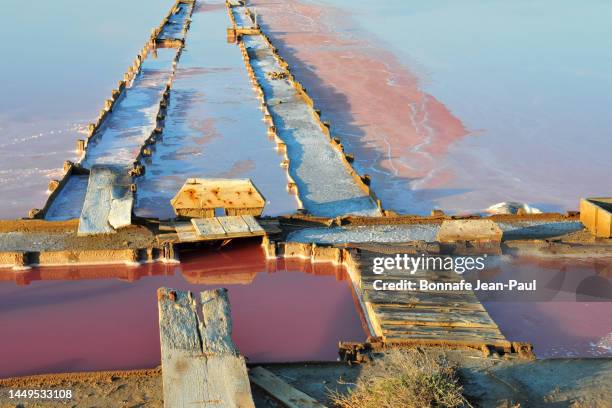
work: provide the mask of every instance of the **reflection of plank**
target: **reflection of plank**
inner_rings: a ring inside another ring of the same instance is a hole
[[[292,408],[324,408],[324,406],[314,399],[301,391],[296,389],[269,371],[262,367],[254,367],[249,372],[249,377],[252,383],[258,386],[287,407]]]
[[[247,236],[251,235],[251,233],[248,225],[241,216],[227,216],[223,217],[218,217],[217,219],[225,231],[226,235],[229,237],[236,237]]]
[[[191,221],[194,227],[199,238],[212,239],[222,238],[226,237],[226,231],[220,223],[217,218],[202,218],[200,219],[192,219]]]
[[[243,407],[248,408],[254,407],[244,358],[239,355],[231,339],[231,317],[228,297],[225,289],[201,292],[201,319],[198,315],[196,301],[191,293],[160,288],[158,292],[159,323],[161,345],[164,406],[170,408],[211,406],[225,408]]]

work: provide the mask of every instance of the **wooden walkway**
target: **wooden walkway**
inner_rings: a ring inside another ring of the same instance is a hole
[[[382,274],[375,274],[371,271],[375,257],[394,256],[384,251],[371,248],[351,248],[344,252],[344,262],[348,269],[371,332],[385,343],[390,344],[421,345],[482,348],[489,347],[510,352],[511,345],[471,290],[455,291],[426,291],[418,290],[418,282],[422,279],[432,282],[459,283],[462,277],[454,272],[442,271],[422,270],[412,274],[404,270],[391,269]],[[403,280],[413,281],[417,283],[417,290],[374,290],[375,280],[379,288],[382,283],[397,283]],[[393,253],[411,253],[409,249],[394,246]]]
[[[226,288],[201,292],[197,301],[190,292],[159,288],[158,293],[158,301],[162,370],[164,402],[164,408],[202,407],[239,408],[254,408],[245,360],[238,352],[231,338],[232,328],[230,307]]]
[[[237,216],[228,216],[205,218],[195,218],[188,222],[181,222],[175,223],[175,228],[178,235],[179,242],[191,242],[200,241],[221,240],[235,238],[245,238],[257,236],[262,236],[267,233],[264,229],[252,215],[239,215]]]

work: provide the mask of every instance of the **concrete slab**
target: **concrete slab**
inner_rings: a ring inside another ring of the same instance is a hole
[[[131,179],[126,168],[119,166],[95,165],[91,170],[87,191],[79,222],[78,235],[104,234],[113,233],[116,229],[130,225],[134,197],[130,189]]]

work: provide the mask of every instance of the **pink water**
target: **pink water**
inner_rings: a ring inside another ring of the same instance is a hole
[[[274,2],[256,0],[252,3],[257,7],[262,25],[289,64],[294,74],[303,83],[315,101],[316,107],[322,110],[322,117],[331,122],[333,135],[342,139],[347,151],[355,154],[355,168],[372,176],[372,186],[385,207],[411,213],[427,213],[435,206],[429,190],[413,189],[410,184],[427,178],[436,173],[436,182],[430,189],[441,188],[450,174],[440,173],[438,160],[447,153],[449,146],[469,134],[462,123],[441,101],[421,88],[418,77],[401,62],[396,55],[371,40],[367,33],[357,32],[347,11],[296,0]],[[338,27],[350,27],[352,35],[340,35]]]
[[[374,189],[386,207],[408,213],[428,213],[435,207],[451,212],[477,212],[501,201],[524,201],[547,211],[577,210],[579,197],[611,194],[607,176],[612,169],[609,157],[611,124],[607,108],[612,102],[609,86],[611,79],[612,58],[603,39],[612,36],[612,5],[604,1],[560,6],[554,0],[497,3],[478,0],[465,3],[449,0],[426,2],[415,0],[387,0],[381,3],[364,0],[254,0],[260,21],[309,92],[336,134],[356,157],[357,167],[372,176]]]
[[[525,341],[533,344],[536,355],[541,358],[558,357],[585,357],[612,356],[612,258],[595,258],[587,259],[526,257],[501,262],[497,265],[492,265],[479,274],[480,278],[495,282],[507,282],[510,278],[522,282],[537,281],[537,290],[533,292],[477,293],[479,297],[494,320],[508,339],[512,341]]]
[[[234,318],[234,338],[242,352],[255,361],[335,359],[337,340],[363,340],[364,336],[350,286],[337,268],[300,262],[266,262],[257,247],[249,246],[197,257],[184,257],[183,265],[147,265],[136,268],[94,267],[36,269],[26,272],[0,271],[0,377],[48,372],[149,367],[160,363],[155,291],[159,285],[196,291],[215,286],[229,286]],[[440,94],[425,88],[423,78],[390,49],[366,35],[341,36],[328,21],[351,27],[352,21],[336,9],[290,0],[281,3],[256,0],[261,20],[298,78],[303,82],[349,151],[355,153],[358,170],[372,174],[374,188],[386,207],[424,214],[436,205],[458,210],[473,209],[505,199],[507,191],[520,191],[519,196],[543,201],[554,208],[569,208],[582,183],[564,181],[573,166],[562,165],[552,172],[551,161],[539,161],[534,152],[520,149],[531,133],[525,133],[520,142],[484,137],[476,121],[468,125]],[[82,8],[82,2],[63,0],[68,7],[51,7],[33,21],[14,20],[12,15],[24,15],[18,7],[5,19],[33,34],[40,23],[58,22],[70,10],[65,34],[51,45],[35,36],[4,51],[19,54],[16,65],[0,66],[3,76],[12,80],[0,107],[0,218],[24,216],[29,208],[43,205],[48,180],[59,176],[62,161],[74,158],[74,141],[96,112],[167,7],[158,1],[153,12],[141,2],[115,2],[95,10]],[[191,34],[201,31],[201,41],[191,39],[182,62],[206,69],[179,71],[174,102],[187,102],[196,94],[198,104],[177,113],[178,125],[184,112],[188,126],[176,126],[176,132],[160,146],[156,157],[170,155],[174,165],[168,168],[159,159],[143,180],[142,197],[148,214],[167,215],[169,207],[155,207],[151,199],[167,201],[182,181],[181,160],[189,160],[191,172],[209,171],[218,176],[253,176],[277,198],[269,207],[274,213],[292,210],[295,204],[285,193],[283,175],[264,135],[250,130],[263,127],[237,48],[223,43],[228,19],[222,4],[198,9]],[[509,338],[534,342],[538,356],[586,356],[609,355],[609,342],[603,341],[612,331],[610,302],[597,301],[577,302],[574,285],[544,300],[486,302],[488,310]],[[505,277],[515,274],[553,278],[561,272],[584,279],[594,275],[609,281],[610,260],[602,265],[592,260],[546,264],[531,260],[503,266],[490,272]],[[229,148],[259,137],[248,154],[235,148],[236,157],[218,165],[212,162]],[[564,158],[577,147],[570,144],[549,146],[540,140],[537,148]],[[507,161],[488,153],[492,144],[498,150],[513,149]],[[99,15],[101,23],[85,27],[85,15]],[[520,123],[532,130],[540,127],[533,117]],[[592,165],[604,170],[607,163],[597,156]],[[215,31],[196,25],[198,19],[214,25]],[[216,76],[232,83],[213,87]],[[583,168],[589,167],[589,154],[581,154]],[[227,97],[220,105],[210,92]],[[504,124],[503,116],[483,115]],[[190,146],[172,145],[176,140],[189,141]],[[597,178],[589,177],[589,189],[598,184]],[[510,94],[509,99],[521,104],[524,99]],[[508,161],[521,164],[507,171]],[[202,52],[216,53],[209,61]]]
[[[61,177],[63,161],[76,159],[76,139],[82,138],[87,124],[94,121],[103,105],[149,36],[152,28],[159,24],[173,2],[169,0],[109,0],[102,2],[82,2],[78,0],[60,0],[52,2],[35,2],[35,12],[26,12],[22,2],[2,2],[3,23],[0,27],[0,36],[8,40],[1,43],[0,75],[2,87],[0,95],[0,190],[3,198],[0,204],[0,218],[24,217],[30,208],[40,208],[47,199],[46,191],[49,180]]]
[[[0,269],[0,316],[1,337],[0,346],[0,377],[57,372],[154,367],[160,363],[160,355],[156,289],[162,286],[197,292],[210,288],[223,286],[229,289],[234,331],[233,338],[239,349],[250,361],[289,361],[336,360],[338,341],[364,341],[365,335],[352,295],[352,291],[343,270],[324,264],[310,265],[302,262],[266,261],[258,244],[246,244],[197,257],[186,255],[181,265],[150,264],[134,268],[102,267],[47,268],[21,272]]]

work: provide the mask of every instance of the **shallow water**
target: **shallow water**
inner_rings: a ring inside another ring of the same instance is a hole
[[[125,91],[99,130],[89,141],[85,156],[81,163],[86,169],[98,164],[109,164],[118,165],[128,168],[136,159],[142,146],[156,126],[156,116],[159,109],[159,105],[165,86],[171,76],[173,59],[178,51],[173,48],[163,48],[149,54],[142,64],[141,71],[136,77],[131,85]]]
[[[5,57],[0,59],[0,74],[3,92],[0,96],[0,188],[3,198],[0,204],[0,218],[25,217],[29,209],[42,206],[46,199],[47,184],[50,179],[61,177],[61,169],[63,161],[76,159],[76,139],[81,138],[87,124],[94,121],[103,105],[150,34],[152,28],[158,25],[172,4],[170,0],[84,2],[73,0],[60,0],[52,2],[35,2],[35,13],[26,13],[22,2],[4,2],[1,6],[3,23],[0,27],[0,35],[7,40],[0,45],[0,50]]]
[[[507,338],[512,341],[525,341],[533,344],[535,353],[539,358],[562,357],[589,357],[612,356],[612,343],[605,338],[612,337],[612,258],[592,258],[588,259],[572,258],[561,259],[530,257],[489,259],[486,270],[470,279],[478,278],[492,282],[506,282],[510,279],[525,282],[537,281],[537,290],[530,292],[498,292],[478,291],[477,295]]]
[[[384,5],[340,0],[325,3],[352,10],[350,20],[333,9],[288,0],[271,12],[262,1],[260,18],[271,28],[294,72],[303,81],[350,152],[355,152],[357,169],[372,173],[374,189],[387,207],[424,214],[436,206],[456,211],[478,210],[503,199],[526,201],[545,209],[575,208],[579,194],[600,194],[610,168],[609,141],[602,136],[611,130],[604,109],[610,105],[610,53],[600,52],[601,39],[610,34],[603,23],[610,10],[606,2],[589,2],[593,7],[556,7],[550,2],[503,4],[503,12],[484,2],[469,2],[470,7],[456,7],[449,0],[423,4],[393,1]],[[149,265],[138,268],[50,268],[22,273],[0,270],[0,325],[3,329],[0,376],[70,370],[140,368],[160,362],[154,289],[162,285],[195,290],[220,285],[230,285],[238,347],[254,360],[335,359],[337,340],[364,340],[348,282],[337,280],[338,270],[312,276],[310,264],[292,264],[271,275],[257,248],[236,254],[192,258],[180,266]],[[75,158],[74,142],[83,126],[92,121],[140,47],[168,9],[168,2],[106,2],[100,5],[66,0],[38,6],[41,12],[26,16],[21,5],[3,5],[4,31],[24,33],[19,42],[4,42],[1,49],[20,58],[3,59],[0,68],[5,92],[0,100],[0,218],[24,216],[29,208],[43,205],[48,179],[59,177],[63,160]],[[228,19],[222,4],[201,7],[193,22],[191,36],[179,66],[170,108],[176,116],[167,137],[159,144],[139,188],[141,214],[170,216],[170,206],[161,207],[183,183],[185,174],[253,178],[269,200],[267,211],[272,214],[294,210],[295,202],[284,190],[286,181],[268,139],[237,48],[224,43]],[[607,354],[604,340],[612,330],[610,302],[576,301],[575,288],[542,301],[487,301],[487,308],[509,338],[534,342],[538,356],[590,356]],[[602,265],[502,265],[500,276],[510,276],[525,269],[552,279],[565,270],[609,280],[609,263]],[[201,50],[214,51],[214,57],[207,60]],[[206,28],[197,23],[211,17]],[[221,155],[229,158],[222,163],[215,161]],[[568,9],[579,14],[572,20]]]
[[[2,332],[2,346],[0,350],[0,377],[55,372],[153,367],[160,363],[160,355],[156,288],[163,286],[195,292],[222,286],[229,289],[234,331],[233,338],[240,351],[251,361],[281,361],[336,360],[338,341],[364,341],[365,335],[352,295],[352,289],[343,270],[326,264],[311,265],[303,262],[267,262],[258,244],[241,244],[219,252],[196,257],[185,255],[181,265],[150,264],[135,268],[117,267],[76,267],[36,269],[26,272],[0,271],[0,325]]]
[[[567,1],[509,2],[473,0],[466,2],[439,0],[428,2],[393,0],[381,3],[362,0],[334,0],[274,2],[255,0],[260,9],[260,18],[286,52],[300,79],[304,78],[312,94],[341,136],[351,143],[362,169],[372,174],[374,187],[388,207],[412,213],[427,213],[433,206],[456,212],[479,211],[495,203],[509,200],[527,202],[545,210],[577,209],[580,196],[611,194],[606,183],[612,166],[609,159],[611,123],[607,108],[612,102],[612,58],[604,39],[612,36],[612,4],[604,1],[571,2]]]
[[[237,178],[251,178],[266,199],[265,215],[275,215],[294,212],[297,207],[297,201],[286,189],[287,178],[285,170],[280,167],[281,157],[276,151],[274,143],[267,138],[263,115],[249,81],[239,49],[236,45],[226,43],[226,30],[229,20],[224,4],[220,2],[208,3],[198,6],[193,16],[185,47],[178,64],[173,83],[164,129],[159,142],[154,147],[154,153],[145,163],[147,170],[144,177],[137,179],[138,186],[136,210],[137,215],[167,218],[174,215],[170,202],[188,177]]]

